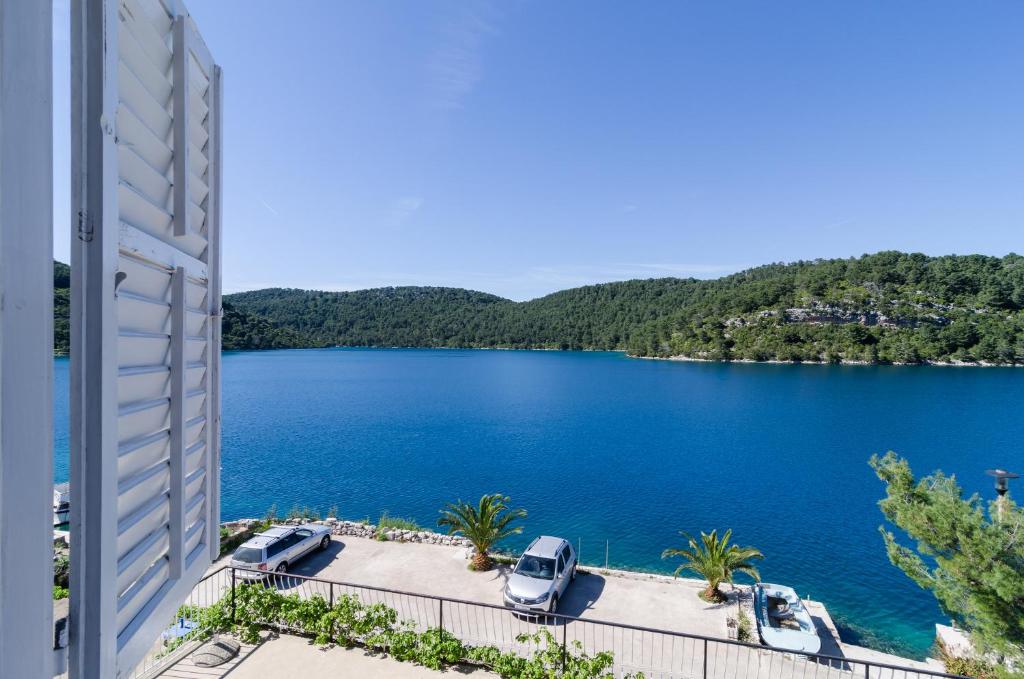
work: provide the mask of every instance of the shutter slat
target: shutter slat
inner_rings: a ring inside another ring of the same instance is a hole
[[[169,532],[164,528],[160,528],[149,535],[118,560],[118,591],[123,592],[145,572],[159,558],[163,557],[167,554],[169,546]]]
[[[162,107],[166,108],[172,94],[172,83],[166,76],[166,66],[162,68],[155,63],[152,58],[148,55],[132,29],[123,20],[119,25],[118,35],[120,50],[120,62],[125,64]],[[164,57],[169,65],[170,54],[168,51]]]
[[[102,468],[102,474],[85,475],[81,506],[91,508],[83,517],[83,534],[106,536],[91,542],[83,567],[91,587],[80,592],[82,609],[104,624],[100,630],[77,630],[92,657],[115,658],[98,676],[126,676],[150,649],[210,562],[218,544],[219,488],[215,465],[219,457],[219,426],[211,426],[210,417],[219,418],[220,288],[220,71],[180,0],[96,0],[71,13],[83,39],[73,41],[75,68],[80,68],[83,86],[75,92],[75,158],[77,171],[91,179],[76,187],[76,209],[94,219],[96,249],[84,238],[78,245],[90,265],[76,268],[88,331],[77,335],[87,343],[102,340],[103,352],[84,346],[76,379],[103,385],[101,391],[80,389],[73,397],[77,460]],[[102,125],[86,102],[100,102]],[[118,272],[112,295],[110,271]],[[92,404],[80,398],[89,390]]]
[[[173,156],[170,141],[166,139],[166,135],[159,137],[158,132],[148,127],[144,121],[129,107],[125,105],[119,105],[117,110],[116,119],[117,139],[119,144],[125,145],[132,149],[156,171],[163,174],[169,171]]]
[[[145,10],[139,0],[120,0],[122,7],[121,19],[126,29],[131,31],[148,58],[161,73],[168,74],[170,70],[171,54],[168,41],[166,37],[170,29],[159,29],[154,23],[161,14],[166,18],[166,12],[161,11],[157,13]]]
[[[159,559],[118,598],[117,624],[119,629],[124,629],[168,580],[169,569],[167,559]]]

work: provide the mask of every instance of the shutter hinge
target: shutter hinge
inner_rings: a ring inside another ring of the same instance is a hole
[[[84,210],[80,210],[78,213],[78,239],[84,242],[91,242],[93,239],[94,232],[92,220],[88,213]]]

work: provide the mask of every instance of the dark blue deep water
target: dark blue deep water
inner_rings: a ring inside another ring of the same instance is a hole
[[[919,656],[926,654],[941,614],[932,599],[887,562],[878,528],[882,518],[876,505],[884,490],[865,462],[872,453],[897,450],[922,474],[937,469],[956,474],[969,491],[992,495],[984,470],[995,465],[1024,470],[1024,369],[713,364],[634,360],[617,353],[335,349],[226,353],[223,359],[223,519],[262,515],[273,502],[282,514],[296,504],[324,511],[336,504],[344,517],[376,519],[383,510],[431,526],[444,502],[499,491],[530,512],[524,535],[505,546],[516,549],[541,532],[582,540],[582,561],[603,564],[608,540],[611,566],[663,571],[673,567],[659,558],[662,549],[681,543],[676,532],[732,528],[737,542],[758,546],[767,555],[761,569],[764,579],[794,585],[801,594],[826,603],[848,640]],[[57,359],[57,480],[67,478],[67,360]]]

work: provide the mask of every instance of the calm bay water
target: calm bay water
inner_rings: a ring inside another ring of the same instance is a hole
[[[582,561],[603,564],[608,540],[610,566],[668,572],[674,565],[659,558],[663,548],[682,544],[677,532],[732,528],[736,542],[757,546],[767,555],[761,567],[763,579],[793,585],[800,594],[826,602],[847,640],[917,656],[926,654],[942,616],[933,600],[887,562],[878,528],[882,518],[876,505],[884,490],[865,462],[872,453],[895,449],[921,474],[940,468],[955,474],[969,491],[992,495],[984,469],[997,465],[1022,470],[1024,371],[1012,369],[714,364],[633,360],[616,353],[332,349],[225,353],[223,360],[223,519],[262,515],[273,502],[282,514],[296,504],[325,511],[334,504],[345,518],[378,517],[383,510],[431,526],[444,502],[500,491],[529,511],[525,534],[504,546],[520,548],[535,534],[548,533],[582,541]],[[56,359],[56,478],[67,480],[67,360]]]

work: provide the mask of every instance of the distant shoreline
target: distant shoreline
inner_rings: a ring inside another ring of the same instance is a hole
[[[666,361],[710,363],[775,364],[784,365],[804,365],[827,366],[831,365],[854,366],[886,366],[909,367],[947,367],[978,368],[1023,368],[1024,364],[977,362],[953,362],[923,361],[915,363],[899,362],[893,362],[889,363],[851,360],[841,360],[837,362],[817,361],[800,361],[773,359],[764,360],[744,359],[711,359],[681,356],[660,357],[656,356],[635,356],[627,354],[629,358]]]
[[[546,348],[492,347],[442,347],[420,346],[335,345],[330,347],[296,347],[253,349],[222,349],[222,353],[330,349],[425,350],[539,352],[590,353],[620,353],[631,359],[662,361],[729,364],[802,365],[825,366],[876,366],[976,368],[1024,368],[1024,364],[1014,363],[964,362],[921,361],[916,363],[896,362],[876,362],[852,360],[841,360],[837,362],[819,361],[801,361],[774,359],[760,360],[739,358],[735,359],[712,359],[684,356],[633,356],[623,349],[568,349]],[[69,353],[54,352],[53,358],[69,358]]]

